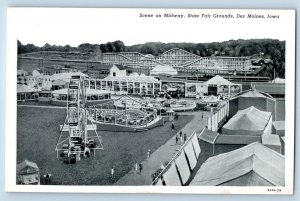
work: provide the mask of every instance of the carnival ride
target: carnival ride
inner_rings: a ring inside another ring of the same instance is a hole
[[[146,100],[142,100],[143,103],[149,107],[153,107],[160,110],[163,114],[166,111],[171,109],[172,110],[175,112],[179,112],[190,111],[194,110],[196,108],[196,104],[195,101],[179,99],[168,99],[156,98],[158,99]]]
[[[98,125],[106,125],[106,128],[108,128],[107,125],[111,125],[115,126],[107,130],[115,130],[116,126],[118,126],[119,130],[125,130],[121,128],[129,128],[127,129],[129,132],[131,127],[131,131],[135,131],[146,130],[162,120],[160,113],[157,108],[148,106],[144,103],[139,100],[134,98],[127,95],[123,95],[123,96],[105,103],[87,107],[90,115],[91,115],[92,122]]]
[[[60,134],[55,149],[58,158],[59,154],[66,159],[65,162],[69,164],[73,164],[80,160],[80,156],[89,157],[92,151],[95,157],[95,151],[103,148],[101,136],[99,136],[97,132],[97,128],[90,119],[90,115],[87,109],[86,102],[86,95],[85,78],[81,76],[72,76],[69,85],[68,89],[67,106],[67,115],[64,124],[60,126]]]

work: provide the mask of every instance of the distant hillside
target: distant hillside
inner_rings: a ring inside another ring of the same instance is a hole
[[[101,60],[101,54],[108,52],[139,52],[143,54],[151,54],[156,56],[172,48],[180,48],[192,53],[204,57],[213,56],[229,56],[233,57],[244,56],[250,56],[256,58],[261,57],[273,60],[273,66],[269,66],[260,74],[264,76],[272,76],[274,67],[276,71],[276,76],[284,78],[285,76],[285,41],[281,41],[273,39],[252,39],[246,40],[240,39],[238,40],[231,40],[222,42],[204,43],[172,43],[150,42],[143,44],[138,44],[130,46],[126,46],[122,41],[116,41],[103,44],[92,44],[86,43],[82,44],[77,47],[72,47],[68,45],[62,46],[51,45],[47,43],[42,47],[38,47],[32,44],[23,45],[19,40],[18,43],[18,53],[27,56],[37,56],[43,58],[75,59],[74,58],[85,60]],[[34,54],[28,54],[28,53],[37,52]]]

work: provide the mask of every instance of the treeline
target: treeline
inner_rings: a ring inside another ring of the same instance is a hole
[[[143,44],[139,44],[130,46],[126,46],[123,42],[119,40],[102,44],[93,44],[87,43],[81,44],[77,47],[71,47],[70,45],[62,46],[51,45],[47,43],[42,47],[38,47],[32,44],[23,45],[19,40],[18,43],[18,54],[33,52],[44,51],[78,52],[83,53],[87,53],[93,56],[97,55],[101,57],[101,53],[114,52],[139,52],[143,54],[151,54],[156,56],[172,48],[179,48],[203,57],[216,56],[229,56],[233,57],[242,56],[250,56],[254,58],[261,57],[271,59],[273,60],[273,65],[268,67],[262,73],[263,76],[272,76],[274,67],[276,71],[276,76],[283,77],[285,76],[285,41],[281,41],[273,39],[254,39],[246,40],[241,39],[237,40],[231,40],[222,42],[202,43],[172,43],[150,42]]]
[[[85,43],[81,44],[77,47],[71,47],[70,45],[60,46],[55,45],[51,45],[48,43],[41,47],[36,46],[33,44],[29,44],[23,45],[18,39],[18,54],[29,53],[33,52],[46,51],[70,52],[93,53],[111,52],[119,52],[126,51],[126,47],[122,41],[119,41],[109,42],[105,44],[95,44]]]

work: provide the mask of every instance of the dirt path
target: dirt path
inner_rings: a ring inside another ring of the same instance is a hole
[[[50,108],[57,109],[68,109],[66,107],[54,106],[49,106],[35,105],[17,105],[17,107],[25,107],[40,108],[47,108],[52,109]]]

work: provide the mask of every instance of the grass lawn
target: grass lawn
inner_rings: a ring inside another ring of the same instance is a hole
[[[171,132],[171,122],[166,122],[164,126],[158,127],[147,131],[131,133],[129,132],[119,132],[97,131],[102,137],[104,150],[98,150],[95,157],[83,158],[75,165],[70,165],[64,164],[62,158],[56,158],[55,146],[59,136],[59,125],[63,124],[66,116],[66,109],[60,109],[18,107],[17,122],[17,163],[21,162],[26,159],[36,163],[40,169],[41,176],[48,172],[52,174],[52,185],[110,185],[129,172],[133,167],[135,161],[139,162],[145,159],[147,154],[147,149],[155,150],[171,138],[177,132]],[[176,131],[184,127],[194,116],[181,115],[180,122],[176,122],[175,127]],[[110,167],[114,166],[116,176],[114,182],[110,178]],[[41,182],[44,182],[41,177]]]

